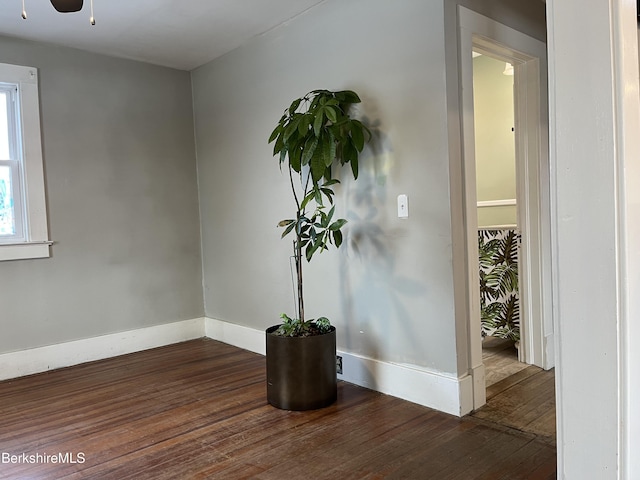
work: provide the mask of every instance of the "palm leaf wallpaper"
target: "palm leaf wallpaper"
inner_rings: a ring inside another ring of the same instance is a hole
[[[519,233],[511,229],[480,229],[478,236],[481,312],[482,335],[499,337],[516,341],[520,340],[520,318],[518,282],[518,254],[521,237]]]

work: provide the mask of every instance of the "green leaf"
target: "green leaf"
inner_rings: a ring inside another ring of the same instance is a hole
[[[323,161],[322,171],[324,175],[324,170],[326,166],[331,165],[333,158],[331,154],[333,142],[328,135],[324,135],[321,137],[322,141],[321,148],[322,146],[322,163]]]
[[[300,122],[303,115],[299,114],[295,114],[295,115],[284,130],[284,143],[287,144],[292,135],[297,132],[298,125]]]
[[[327,225],[330,222],[334,214],[335,210],[335,206],[333,206],[330,210],[328,214],[327,215]]]
[[[358,152],[353,144],[352,140],[347,140],[343,146],[343,163],[351,163],[355,158],[357,162]]]
[[[325,148],[323,151],[325,166],[329,167],[333,162],[336,156],[336,146],[335,137],[333,133],[329,130],[328,137]]]
[[[327,188],[321,188],[320,190],[327,198],[332,205],[333,203],[333,197],[334,193],[331,189]]]
[[[305,209],[309,202],[315,198],[315,193],[316,192],[312,191],[306,195],[301,204],[300,209],[303,210]]]
[[[339,184],[340,182],[339,180],[335,179],[331,179],[327,181],[321,186],[326,187],[328,187],[332,185]]]
[[[361,101],[360,97],[353,91],[349,90],[345,90],[336,93],[336,98],[337,98],[342,102],[351,104],[360,103]]]
[[[305,254],[307,261],[310,261],[313,255],[317,250],[318,246],[311,243],[309,243],[306,248],[305,250]]]
[[[324,111],[328,119],[332,122],[336,122],[337,120],[337,114],[334,108],[333,108],[327,104],[326,103]]]
[[[323,177],[326,179],[332,178],[332,165],[330,165],[326,167],[324,172]]]
[[[300,104],[302,100],[302,98],[300,98],[293,101],[289,108],[289,112],[290,114],[294,114]]]
[[[357,155],[353,157],[350,163],[354,179],[357,179],[358,177],[358,159]]]
[[[286,236],[295,228],[296,224],[295,222],[288,225],[288,226],[283,232],[281,236],[281,238],[284,238]]]
[[[345,219],[339,219],[337,220],[329,226],[329,230],[334,231],[340,230],[347,222],[347,220]]]
[[[324,123],[324,116],[323,109],[320,109],[317,113],[314,121],[313,128],[316,137],[319,137],[320,135],[321,130]]]
[[[362,151],[364,147],[364,141],[363,126],[358,120],[353,120],[351,124],[351,136],[353,140],[353,143],[358,152]]]
[[[317,184],[324,174],[325,168],[324,155],[322,154],[323,148],[319,147],[321,148],[316,148],[314,152],[310,162],[313,184]]]
[[[290,225],[290,224],[295,222],[295,220],[291,219],[285,219],[287,220],[283,220],[278,223],[278,227],[284,227]]]
[[[336,248],[339,248],[342,243],[343,238],[342,234],[340,230],[334,230],[333,232],[332,230],[333,239],[334,245],[335,243]]]
[[[331,327],[331,324],[329,320],[325,317],[319,317],[315,322],[316,326],[322,333],[326,333],[330,331]]]
[[[300,136],[302,136],[306,135],[312,120],[312,116],[308,114],[304,114],[301,120],[298,125],[298,132]]]
[[[321,217],[321,221],[319,227],[319,228],[326,229],[328,226],[328,215],[323,212],[322,211]]]
[[[284,148],[284,144],[283,135],[279,134],[276,141],[274,145],[273,154],[275,156],[278,152],[282,152]]]
[[[279,135],[281,133],[282,129],[281,125],[278,125],[273,131],[270,136],[268,142],[269,143],[273,142]]]
[[[306,140],[302,154],[301,161],[301,165],[307,165],[310,161],[315,155],[318,144],[318,138],[311,137]]]
[[[296,223],[296,230],[298,234],[298,235],[302,235],[306,233],[308,231],[309,227],[308,222],[309,224],[309,219],[305,217],[300,217]]]
[[[297,146],[289,151],[289,164],[291,168],[295,171],[299,173],[301,170],[301,160],[302,150]]]

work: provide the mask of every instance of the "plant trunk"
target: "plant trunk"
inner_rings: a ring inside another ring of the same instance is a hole
[[[299,318],[300,322],[304,322],[304,311],[303,288],[302,265],[302,253],[301,238],[299,233],[296,228],[296,239],[294,247],[295,253],[295,260],[297,276],[298,305],[298,310]],[[297,214],[298,225],[299,225],[300,215],[300,211]]]

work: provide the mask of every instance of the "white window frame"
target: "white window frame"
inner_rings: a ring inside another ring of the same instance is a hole
[[[9,244],[24,243],[26,240],[24,221],[23,207],[22,166],[22,152],[20,134],[20,128],[17,128],[19,102],[18,95],[18,86],[14,84],[0,82],[0,90],[6,97],[8,101],[8,112],[9,157],[5,159],[0,157],[0,167],[8,167],[10,171],[10,175],[11,197],[14,202],[14,218],[15,234],[11,235],[0,235],[0,244]]]
[[[17,103],[17,131],[15,132],[16,144],[19,150],[14,158],[20,162],[19,168],[12,167],[14,192],[14,212],[18,234],[9,238],[0,239],[0,261],[50,257],[50,244],[48,233],[40,120],[37,68],[0,63],[0,83],[14,85],[16,89],[14,99]]]

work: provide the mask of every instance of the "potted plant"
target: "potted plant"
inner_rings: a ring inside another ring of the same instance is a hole
[[[278,226],[284,228],[282,236],[293,235],[293,256],[296,274],[296,300],[297,310],[292,317],[282,313],[283,323],[266,330],[267,372],[267,395],[269,403],[279,408],[291,410],[306,410],[324,407],[333,403],[337,396],[336,353],[336,331],[327,318],[308,319],[305,313],[303,282],[303,260],[309,261],[317,254],[328,249],[329,244],[339,248],[343,241],[342,229],[347,220],[334,218],[334,188],[339,182],[333,175],[335,165],[349,164],[355,180],[358,176],[358,157],[371,133],[359,120],[350,117],[348,113],[349,106],[362,101],[355,92],[348,90],[342,91],[314,90],[292,102],[280,119],[269,139],[269,143],[275,142],[273,154],[278,157],[281,170],[286,169],[295,205],[295,214],[292,218],[280,221]]]

